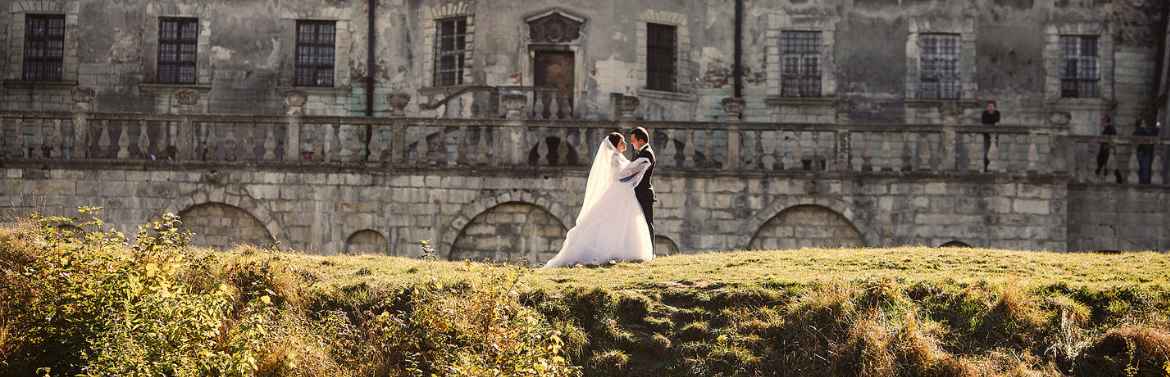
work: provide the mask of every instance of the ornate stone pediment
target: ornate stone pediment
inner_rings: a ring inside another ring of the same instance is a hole
[[[584,18],[570,14],[560,9],[554,9],[525,18],[530,28],[530,42],[535,43],[557,44],[573,42],[580,38],[585,22]]]

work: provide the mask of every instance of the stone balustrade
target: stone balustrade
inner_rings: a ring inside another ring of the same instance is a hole
[[[0,112],[0,150],[3,160],[121,162],[283,165],[315,165],[375,169],[418,168],[524,169],[528,168],[585,169],[600,141],[609,132],[631,128],[635,123],[614,121],[325,117],[291,115],[284,117],[216,115],[149,115],[141,114]],[[854,174],[927,174],[1070,175],[1077,182],[1104,181],[1094,174],[1097,146],[1105,141],[1116,145],[1110,165],[1121,170],[1131,184],[1137,182],[1137,144],[1157,144],[1153,167],[1155,184],[1165,183],[1164,164],[1167,141],[1150,138],[1067,136],[1053,130],[1004,126],[989,129],[977,126],[781,124],[749,123],[637,122],[651,131],[661,171],[778,175],[783,174],[831,175]],[[985,137],[992,141],[984,161]]]

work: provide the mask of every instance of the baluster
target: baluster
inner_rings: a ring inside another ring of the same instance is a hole
[[[340,135],[340,123],[334,124],[326,124],[324,130],[322,158],[323,161],[330,162],[335,161],[339,155],[337,151]]]
[[[706,129],[702,131],[704,136],[704,149],[705,159],[707,163],[705,167],[714,168],[718,166],[718,162],[715,157],[714,143],[715,143],[714,131],[710,129]]]
[[[551,119],[562,119],[560,112],[560,104],[556,94],[550,94],[547,103],[549,116],[546,118]]]
[[[271,161],[276,159],[277,154],[276,151],[276,138],[274,132],[275,124],[265,123],[263,127],[264,132],[263,153],[263,160]]]
[[[0,116],[0,159],[6,159],[10,156],[9,152],[10,148],[11,140],[10,136],[8,134],[7,118]]]
[[[1154,153],[1150,166],[1151,172],[1151,184],[1157,185],[1161,185],[1165,183],[1163,174],[1164,170],[1162,167],[1164,163],[1165,156],[1163,152],[1162,144],[1155,144],[1155,148],[1157,148]]]
[[[129,127],[126,121],[122,121],[120,128],[120,133],[118,139],[118,146],[117,159],[128,159],[130,155],[129,145],[130,145]]]
[[[1026,170],[1029,174],[1035,174],[1039,172],[1039,149],[1037,141],[1041,136],[1037,134],[1026,135],[1028,143],[1027,167]]]
[[[569,143],[567,128],[563,127],[560,127],[558,134],[560,141],[558,145],[557,154],[558,165],[564,166],[569,165],[568,154],[570,148]]]
[[[405,165],[409,163],[406,159],[409,152],[409,145],[407,137],[407,128],[411,125],[395,121],[392,125],[393,128],[391,129],[392,135],[391,146],[391,154],[390,159],[391,165]]]
[[[150,155],[148,147],[150,143],[147,126],[147,122],[143,120],[138,122],[138,127],[139,131],[137,140],[135,144],[139,154],[138,158],[149,160],[153,158]]]
[[[97,145],[97,158],[101,158],[103,159],[108,158],[112,155],[111,153],[112,143],[110,135],[111,129],[110,129],[108,120],[102,120],[97,128],[98,136],[96,143]]]
[[[444,127],[440,129],[439,136],[440,165],[455,166],[457,163],[457,156],[452,156],[452,154],[456,152],[453,147],[448,141],[448,135],[453,127]]]
[[[532,119],[540,120],[545,119],[544,115],[544,110],[543,95],[539,90],[534,93],[534,103],[533,108]]]
[[[764,156],[764,169],[770,171],[783,170],[782,156],[780,154],[782,150],[783,131],[766,131],[763,137],[769,139],[760,142],[764,144]]]
[[[335,125],[336,133],[336,148],[337,152],[334,160],[340,162],[349,162],[354,154],[351,148],[352,138],[351,126],[347,124],[342,124],[339,122]]]
[[[874,170],[887,172],[895,170],[896,159],[894,157],[894,152],[890,141],[892,134],[884,132],[880,132],[876,134],[881,139],[880,168]]]
[[[727,130],[727,135],[726,139],[728,144],[726,151],[726,161],[722,168],[725,170],[735,170],[740,168],[741,162],[743,159],[741,148],[742,141],[741,138],[741,132],[738,128],[738,126],[733,124]]]
[[[683,148],[684,166],[688,168],[693,168],[696,164],[696,160],[695,133],[695,129],[688,129],[683,131],[686,135],[686,141]]]
[[[418,131],[421,131],[421,136],[418,140],[416,148],[416,164],[424,166],[429,164],[430,158],[429,160],[431,145],[429,139],[429,130],[425,127],[419,127]]]
[[[536,166],[540,166],[546,159],[548,154],[547,151],[548,146],[546,140],[541,136],[543,136],[540,128],[532,127],[528,135],[529,139],[527,145],[534,145],[536,155],[535,156],[535,160],[530,160],[530,163]]]
[[[236,133],[237,129],[236,124],[232,123],[220,123],[221,129],[226,130],[225,136],[224,147],[225,151],[224,160],[229,161],[236,161],[240,160],[240,145],[243,142],[237,137]]]
[[[755,130],[756,140],[756,147],[752,154],[756,164],[756,170],[762,170],[769,169],[773,166],[764,165],[764,160],[769,157],[764,155],[764,135],[772,135],[772,131],[763,131]]]
[[[1139,183],[1139,165],[1138,160],[1140,156],[1137,152],[1138,148],[1140,148],[1138,141],[1131,139],[1130,147],[1127,154],[1128,158],[1127,165],[1127,170],[1125,175],[1127,184],[1135,184]]]
[[[177,122],[172,121],[168,121],[164,123],[166,139],[164,144],[165,146],[163,151],[166,159],[171,160],[177,160],[178,158],[177,154],[179,150],[178,141],[179,130],[177,126]]]
[[[62,124],[62,119],[53,119],[52,135],[53,135],[50,145],[51,149],[50,151],[51,157],[58,158],[66,158],[68,155],[68,142],[71,138],[66,137]]]
[[[578,165],[587,165],[593,158],[592,153],[594,153],[594,144],[590,136],[593,132],[593,128],[580,128],[578,134],[579,141],[578,144]],[[669,144],[669,137],[668,142]]]
[[[373,127],[371,133],[369,145],[369,156],[368,160],[372,162],[383,162],[384,160],[383,156],[386,150],[386,128],[378,126],[371,125],[368,127]]]
[[[935,160],[934,148],[940,144],[933,141],[938,134],[924,133],[926,134],[919,134],[917,141],[918,158],[919,164],[916,170],[923,171],[938,171],[938,164]]]

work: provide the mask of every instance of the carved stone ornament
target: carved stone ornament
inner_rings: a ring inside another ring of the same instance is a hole
[[[583,25],[583,21],[568,17],[559,12],[551,12],[551,13],[529,21],[530,33],[530,38],[532,43],[546,43],[553,44],[573,42],[579,38]]]
[[[82,104],[89,104],[93,102],[95,98],[96,94],[95,89],[88,87],[74,87],[72,90],[72,97],[75,103]]]
[[[392,93],[387,95],[387,101],[393,115],[400,116],[405,114],[405,109],[411,100],[411,96],[406,93]]]
[[[729,97],[723,99],[721,103],[723,110],[729,117],[737,119],[743,114],[746,103],[743,98],[737,98]]]
[[[174,97],[178,104],[185,106],[193,106],[199,103],[199,94],[197,91],[190,89],[180,89],[174,93]]]
[[[290,91],[285,93],[285,103],[287,107],[303,107],[307,101],[307,97],[306,94],[300,91]]]
[[[1067,125],[1071,122],[1071,115],[1067,112],[1057,111],[1050,114],[1050,123],[1054,125],[1058,125],[1062,126]]]

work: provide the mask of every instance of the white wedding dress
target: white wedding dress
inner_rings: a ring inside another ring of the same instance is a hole
[[[588,178],[584,202],[575,226],[569,231],[559,253],[544,266],[549,267],[581,265],[597,265],[615,261],[648,261],[654,258],[652,242],[644,215],[634,193],[634,189],[650,166],[650,161],[644,158],[630,162],[606,139],[598,149]]]

